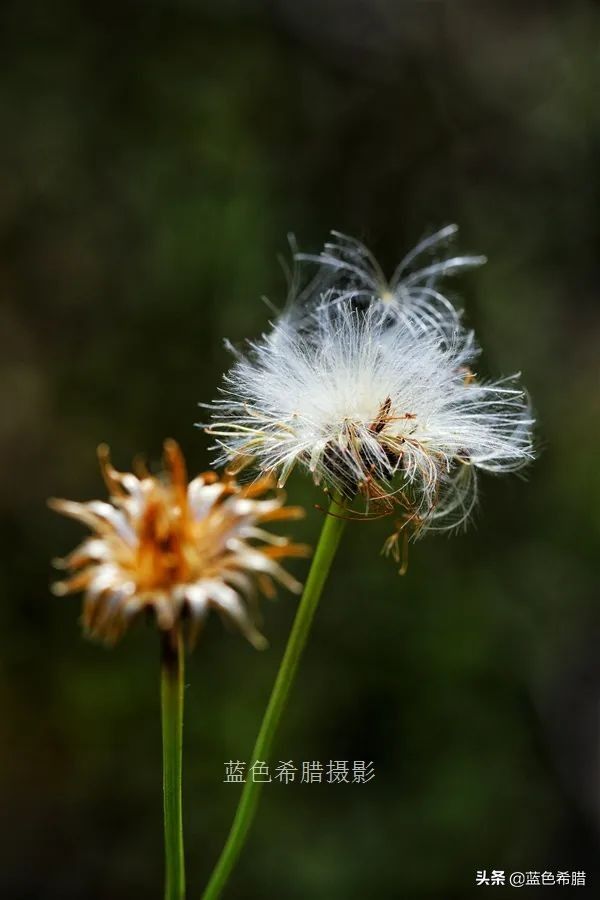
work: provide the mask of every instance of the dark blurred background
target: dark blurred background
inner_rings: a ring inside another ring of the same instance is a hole
[[[600,516],[598,388],[600,180],[600,9],[592,2],[480,2],[476,0],[279,0],[20,3],[12,0],[2,10],[0,235],[2,566],[0,768],[2,826],[0,888],[3,897],[101,900],[162,896],[162,837],[157,635],[141,624],[112,652],[80,639],[78,599],[49,596],[50,558],[73,547],[83,530],[44,509],[48,494],[85,499],[103,495],[94,448],[105,440],[122,469],[139,450],[158,460],[164,436],[180,440],[195,471],[208,466],[207,439],[194,425],[231,360],[221,341],[257,336],[269,319],[261,294],[281,303],[286,285],[277,260],[292,229],[303,249],[317,251],[331,227],[358,235],[390,266],[424,233],[454,220],[461,225],[460,250],[488,254],[489,265],[462,278],[469,318],[485,349],[481,371],[499,375],[521,370],[539,415],[540,457],[526,478],[484,479],[480,512],[466,536],[430,538],[414,546],[405,578],[378,554],[390,523],[350,525],[317,619],[277,745],[277,759],[373,759],[377,777],[368,786],[270,785],[227,897],[331,900],[471,897],[477,870],[584,870],[598,893],[600,805],[600,619],[596,594]],[[197,897],[223,843],[239,790],[222,782],[225,760],[247,760],[297,602],[284,594],[264,610],[271,649],[261,654],[213,620],[188,665],[185,800],[190,897]],[[288,494],[310,510],[296,535],[313,541],[322,521],[319,492],[297,475]],[[580,896],[580,888],[528,888],[532,894]]]

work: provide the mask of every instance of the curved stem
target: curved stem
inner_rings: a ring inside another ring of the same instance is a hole
[[[344,509],[336,500],[332,500],[322,530],[280,667],[252,754],[252,760],[268,761],[274,737],[289,696],[301,655],[309,635],[311,624],[345,524]],[[203,896],[203,900],[216,900],[221,894],[242,849],[257,809],[262,783],[248,780],[244,785],[236,812],[226,843]]]
[[[184,656],[182,636],[180,630],[173,630],[162,635],[161,676],[161,699],[162,721],[164,821],[165,856],[165,900],[182,900],[185,896],[185,879],[182,816],[182,742],[183,708]]]

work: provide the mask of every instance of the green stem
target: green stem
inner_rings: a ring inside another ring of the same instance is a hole
[[[182,816],[182,751],[184,656],[182,636],[179,629],[162,635],[161,688],[163,770],[165,860],[165,900],[182,900],[185,896],[185,879]]]
[[[280,667],[252,754],[252,760],[268,761],[274,737],[289,696],[301,656],[309,634],[312,621],[345,525],[344,508],[336,500],[332,500],[322,530]],[[246,780],[226,843],[203,896],[203,900],[215,900],[220,896],[243,847],[257,809],[262,783],[251,780]]]

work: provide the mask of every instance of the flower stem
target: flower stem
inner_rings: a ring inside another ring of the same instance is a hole
[[[268,761],[274,737],[288,699],[302,653],[308,637],[315,612],[345,525],[344,508],[333,498],[322,530],[284,654],[252,754],[252,760]],[[226,843],[203,895],[203,900],[217,900],[225,886],[246,840],[257,809],[262,783],[248,780],[244,785],[233,822]]]
[[[162,635],[161,684],[163,770],[165,861],[165,900],[182,900],[185,896],[185,879],[182,816],[182,749],[184,658],[183,642],[181,632],[177,629]]]

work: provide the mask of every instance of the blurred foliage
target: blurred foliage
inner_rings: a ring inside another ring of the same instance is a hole
[[[597,566],[600,517],[598,385],[599,71],[600,10],[591,2],[478,3],[473,0],[348,0],[201,3],[193,1],[5,3],[2,13],[0,257],[2,559],[0,776],[4,819],[0,891],[7,898],[160,897],[162,866],[157,637],[141,626],[111,653],[79,639],[77,602],[49,597],[49,558],[71,548],[81,532],[44,509],[48,494],[84,499],[102,494],[93,451],[104,439],[123,468],[138,450],[157,460],[164,436],[177,437],[197,470],[208,466],[207,439],[194,426],[230,360],[221,340],[256,336],[269,320],[261,295],[280,303],[286,286],[276,261],[292,228],[302,247],[316,251],[331,227],[364,237],[388,267],[429,228],[456,220],[461,226],[461,250],[487,253],[490,263],[464,278],[468,315],[485,349],[481,370],[499,374],[521,369],[540,418],[540,458],[526,479],[485,480],[478,519],[467,535],[415,544],[406,578],[377,555],[389,523],[351,525],[318,617],[278,744],[280,759],[374,759],[378,777],[367,786],[270,785],[228,896],[239,898],[460,898],[472,895],[475,869],[586,869],[592,883],[598,872],[598,653]],[[213,621],[188,667],[185,792],[190,896],[197,895],[222,845],[238,792],[222,782],[224,761],[247,758],[293,615],[294,600],[285,596],[264,608],[271,649],[261,655]],[[297,535],[312,541],[320,526],[319,493],[298,476],[288,493],[311,510]]]

